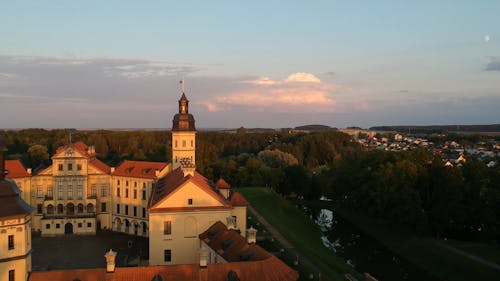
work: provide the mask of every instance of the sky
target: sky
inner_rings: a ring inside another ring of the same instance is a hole
[[[357,1],[188,1],[123,1],[9,1],[2,3],[0,11],[0,128],[170,128],[181,92],[180,80],[184,78],[186,94],[198,128],[264,127],[269,128],[293,127],[308,124],[322,124],[340,128],[351,126],[455,124],[500,124],[500,1]]]

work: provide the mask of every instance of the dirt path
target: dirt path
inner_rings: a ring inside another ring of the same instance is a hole
[[[249,204],[248,208],[256,217],[278,241],[282,244],[284,248],[291,252],[293,254],[299,257],[299,262],[303,264],[306,267],[312,272],[314,272],[315,277],[318,276],[318,273],[321,273],[321,279],[319,280],[326,281],[334,281],[325,274],[313,263],[309,259],[303,255],[284,237],[282,235],[277,229],[273,226],[251,206]]]
[[[439,241],[435,241],[436,244],[451,251],[455,253],[466,257],[484,265],[490,267],[500,270],[500,265],[490,261],[474,255],[468,253]]]

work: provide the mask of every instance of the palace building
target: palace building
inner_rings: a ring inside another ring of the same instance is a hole
[[[179,104],[179,112],[174,116],[172,126],[172,163],[139,161],[124,161],[116,167],[110,167],[96,158],[94,147],[79,142],[60,147],[52,157],[52,165],[36,174],[16,160],[5,161],[5,169],[12,180],[2,180],[2,184],[20,187],[8,189],[9,198],[21,204],[15,220],[9,222],[20,226],[7,231],[5,235],[15,230],[17,235],[24,233],[25,240],[15,240],[26,245],[14,255],[24,257],[25,265],[15,270],[30,272],[30,229],[41,232],[41,236],[52,236],[69,234],[94,235],[98,229],[106,229],[132,235],[149,237],[149,266],[134,269],[120,268],[115,269],[114,262],[115,252],[111,251],[106,254],[107,269],[63,270],[31,273],[28,280],[132,280],[127,277],[136,276],[135,280],[258,280],[298,280],[298,274],[275,257],[256,245],[256,229],[247,229],[246,223],[248,203],[242,195],[230,189],[230,185],[221,178],[214,184],[196,171],[196,132],[194,116],[189,113],[189,102],[183,91]],[[11,258],[2,256],[3,251],[0,255],[0,262]],[[0,205],[0,215],[6,214]],[[0,201],[4,195],[0,189]],[[15,280],[26,280],[25,276]]]
[[[27,280],[28,274],[31,270],[31,221],[33,209],[21,198],[19,190],[14,181],[5,178],[5,146],[2,139],[0,139],[0,250],[0,280],[6,280],[10,281],[17,280]]]

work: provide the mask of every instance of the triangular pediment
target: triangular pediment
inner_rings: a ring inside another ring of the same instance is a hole
[[[194,180],[190,179],[181,184],[181,185],[167,195],[153,206],[152,206],[151,210],[159,209],[163,209],[196,208],[204,209],[207,208],[222,208],[227,207],[222,198],[211,189],[207,190],[207,188]],[[192,198],[192,201],[188,200]]]
[[[53,155],[52,159],[65,158],[87,158],[87,155],[82,154],[81,152],[75,149],[69,148],[65,148],[67,149],[62,149],[57,152]]]

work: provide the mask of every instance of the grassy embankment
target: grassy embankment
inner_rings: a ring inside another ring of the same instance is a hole
[[[350,273],[359,277],[359,273],[355,272],[354,269],[347,265],[342,258],[336,256],[329,250],[323,246],[320,238],[322,235],[321,231],[317,225],[307,217],[290,202],[282,198],[266,188],[248,187],[250,188],[240,188],[238,189],[258,212],[271,224],[303,255],[334,280],[345,280],[344,273]]]
[[[496,280],[500,274],[500,271],[479,263],[459,254],[454,253],[447,249],[438,245],[438,243],[444,243],[433,238],[417,236],[409,232],[379,221],[359,214],[350,210],[340,209],[335,207],[335,203],[323,201],[316,201],[304,203],[312,207],[319,207],[327,209],[335,210],[335,213],[359,227],[362,231],[376,239],[382,243],[387,247],[416,266],[426,271],[442,280],[464,281],[477,280]],[[500,258],[499,246],[496,244],[490,245],[483,243],[472,243],[450,240],[445,243],[461,250],[488,260],[494,262],[498,262]]]

